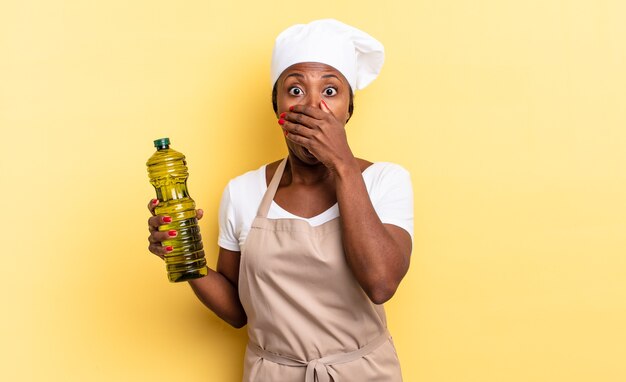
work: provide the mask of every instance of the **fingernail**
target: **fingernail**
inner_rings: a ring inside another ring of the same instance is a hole
[[[164,216],[166,217],[163,217],[163,222],[168,223],[172,222],[172,218],[168,216]]]
[[[285,120],[281,118],[281,119],[278,120],[279,125],[282,125],[280,126],[284,125],[285,121]]]
[[[284,135],[287,136],[288,135],[288,131],[286,130],[284,130]]]
[[[156,205],[158,203],[158,199],[152,199],[151,203],[154,205]]]
[[[282,118],[280,119],[285,118],[286,114],[286,112],[284,112],[279,115],[279,117]]]
[[[168,233],[169,236],[172,237],[177,236],[177,231],[175,230],[169,230]]]
[[[173,251],[173,246],[166,246],[165,248],[167,252],[169,252]]]
[[[330,108],[328,106],[323,99],[321,101],[326,108]]]
[[[294,109],[294,106],[290,106],[289,109],[291,111],[295,110]]]

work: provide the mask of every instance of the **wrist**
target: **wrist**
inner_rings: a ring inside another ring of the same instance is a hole
[[[355,174],[361,174],[359,163],[355,157],[351,156],[350,158],[339,162],[335,167],[335,171],[336,175],[339,179],[343,179],[354,175]]]

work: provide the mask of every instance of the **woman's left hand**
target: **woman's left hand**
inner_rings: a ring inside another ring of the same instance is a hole
[[[329,169],[334,172],[343,164],[348,164],[355,160],[347,141],[345,124],[339,120],[322,100],[319,108],[306,105],[296,105],[291,107],[289,112],[282,113],[279,122],[284,130],[287,139],[305,148]]]

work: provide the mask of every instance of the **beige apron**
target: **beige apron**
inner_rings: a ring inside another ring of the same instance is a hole
[[[386,319],[383,307],[372,303],[362,289],[347,266],[342,244],[339,217],[314,228],[308,222],[297,219],[268,219],[267,215],[285,168],[286,159],[281,162],[268,187],[241,251],[239,282],[240,298],[248,318],[249,341],[244,362],[244,382],[396,382],[402,380],[399,363],[390,335],[386,328]]]

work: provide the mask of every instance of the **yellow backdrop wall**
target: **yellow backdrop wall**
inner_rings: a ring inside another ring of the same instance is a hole
[[[353,152],[372,161],[394,161],[411,170],[415,193],[416,232],[411,270],[387,309],[406,382],[626,381],[626,234],[626,42],[625,3],[617,0],[442,1],[317,1],[305,4],[291,1],[64,1],[4,0],[0,2],[0,92],[2,236],[0,340],[0,381],[239,381],[246,331],[231,329],[198,303],[187,285],[168,284],[162,262],[147,252],[146,202],[154,195],[144,168],[155,138],[168,135],[189,160],[191,195],[207,214],[201,225],[211,265],[216,261],[217,211],[221,191],[230,178],[285,155],[283,139],[271,109],[268,73],[273,39],[285,26],[331,16],[366,30],[385,44],[388,56],[380,78],[356,96],[356,112],[348,127]]]

